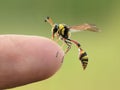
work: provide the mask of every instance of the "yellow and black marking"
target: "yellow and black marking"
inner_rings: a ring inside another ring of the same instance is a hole
[[[88,62],[88,57],[86,52],[80,48],[80,53],[79,60],[81,61],[83,69],[85,70],[87,66]]]
[[[69,32],[70,34],[69,29],[66,25],[62,24],[59,24],[58,27],[58,34],[64,38],[67,39],[71,36],[68,35],[70,35]]]

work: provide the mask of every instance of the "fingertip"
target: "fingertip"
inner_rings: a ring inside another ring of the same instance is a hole
[[[58,44],[52,40],[44,37],[36,36],[17,35],[0,35],[0,54],[1,52],[0,58],[0,62],[3,62],[1,63],[0,64],[0,74],[3,76],[0,76],[0,84],[0,89],[4,89],[11,88],[27,84],[38,81],[44,80],[49,78],[55,74],[58,71],[62,64],[64,57],[64,52]],[[6,77],[10,77],[9,79]]]

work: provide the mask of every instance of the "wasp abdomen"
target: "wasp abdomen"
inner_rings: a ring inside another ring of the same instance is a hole
[[[82,64],[84,70],[87,66],[88,62],[88,57],[86,52],[81,49],[80,51],[80,55],[79,58]]]

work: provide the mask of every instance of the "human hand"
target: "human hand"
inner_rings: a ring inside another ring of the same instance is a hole
[[[18,35],[0,35],[0,89],[6,89],[15,87],[38,81],[40,81],[48,78],[54,74],[60,67],[61,66],[63,61],[64,53],[58,45],[53,41],[49,39],[42,37],[36,36]]]

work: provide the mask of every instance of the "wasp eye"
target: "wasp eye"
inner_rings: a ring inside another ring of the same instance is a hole
[[[56,23],[53,29],[53,33],[56,33],[58,30],[58,25]]]

